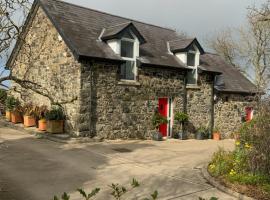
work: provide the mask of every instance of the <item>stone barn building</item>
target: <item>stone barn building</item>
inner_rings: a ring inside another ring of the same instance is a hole
[[[7,66],[16,77],[36,83],[40,92],[35,90],[22,88],[17,83],[12,83],[11,93],[24,102],[33,102],[34,104],[51,106],[52,102],[61,102],[67,117],[65,130],[71,134],[79,136],[97,136],[110,139],[121,138],[149,138],[154,131],[151,120],[156,108],[170,121],[162,131],[163,136],[172,137],[174,133],[179,132],[179,128],[174,121],[174,113],[179,112],[186,112],[189,116],[188,132],[192,133],[201,126],[213,127],[218,126],[225,137],[241,125],[241,118],[256,91],[256,87],[236,69],[228,64],[217,55],[205,52],[196,38],[184,38],[180,36],[173,30],[121,17],[56,0],[36,0],[25,23],[23,31],[8,61]]]

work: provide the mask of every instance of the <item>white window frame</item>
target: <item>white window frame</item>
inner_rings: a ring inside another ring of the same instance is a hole
[[[137,42],[136,44],[136,39],[125,38],[121,38],[120,41],[120,56],[122,52],[121,53],[122,46],[121,48],[122,42],[122,41],[126,41],[134,43],[133,44],[133,58],[126,57],[122,57],[121,55],[121,58],[125,60],[134,62],[134,80],[122,79],[120,80],[123,81],[128,81],[132,82],[136,81],[137,73],[138,73],[136,58],[137,58],[136,51],[137,49],[136,48]],[[134,34],[131,31],[132,36],[135,38]]]
[[[198,81],[198,69],[199,63],[197,63],[197,60],[201,58],[199,58],[200,56],[200,52],[199,54],[198,50],[194,51],[188,51],[186,54],[186,63],[188,63],[188,53],[191,53],[195,55],[195,61],[194,59],[195,66],[187,66],[193,70],[195,70],[195,83],[191,84],[189,83],[186,85],[195,86],[196,86]],[[197,49],[196,45],[195,48]]]

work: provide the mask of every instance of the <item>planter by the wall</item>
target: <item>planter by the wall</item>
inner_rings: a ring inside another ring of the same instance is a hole
[[[204,133],[200,132],[197,132],[195,138],[198,140],[203,140],[204,138]]]
[[[162,141],[163,139],[163,137],[161,133],[157,131],[158,132],[156,132],[152,135],[152,139],[155,141]]]
[[[30,116],[24,116],[24,126],[27,127],[32,127],[36,125],[36,119],[34,117]]]
[[[221,140],[221,134],[218,132],[214,132],[213,135],[213,140]]]
[[[63,133],[64,125],[64,121],[62,120],[49,120],[47,121],[47,125],[46,129],[48,133],[57,134]]]
[[[46,120],[42,120],[44,119],[38,121],[38,130],[41,131],[46,131],[47,129],[47,124]]]
[[[16,124],[17,123],[22,123],[23,121],[23,116],[22,118],[21,113],[17,112],[12,112],[11,115],[11,122]]]
[[[11,121],[11,112],[10,111],[6,111],[6,119],[7,121]]]

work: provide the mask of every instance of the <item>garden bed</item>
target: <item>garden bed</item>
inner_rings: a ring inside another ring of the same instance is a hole
[[[270,198],[270,185],[257,185],[241,184],[237,182],[232,183],[227,179],[224,177],[221,176],[217,177],[213,177],[214,179],[222,185],[236,192],[255,199],[262,200],[269,200]],[[209,174],[212,175],[209,171],[208,169]]]

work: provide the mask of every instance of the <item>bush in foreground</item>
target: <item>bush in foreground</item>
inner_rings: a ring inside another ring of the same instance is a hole
[[[235,146],[236,146],[234,151],[226,151],[221,148],[214,154],[211,162],[209,165],[208,170],[212,176],[217,177],[221,179],[226,182],[236,185],[240,185],[255,188],[264,196],[260,199],[270,199],[270,129],[270,106],[269,102],[265,102],[258,107],[258,112],[256,116],[252,121],[244,123],[239,131],[239,140],[236,141]],[[263,197],[268,196],[265,198]]]

